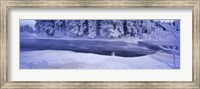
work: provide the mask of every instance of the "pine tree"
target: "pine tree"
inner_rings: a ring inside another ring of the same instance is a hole
[[[38,35],[39,36],[46,37],[53,36],[55,31],[54,28],[54,21],[52,20],[36,20],[35,29],[36,27],[36,32]]]
[[[88,37],[92,39],[96,37],[97,33],[97,21],[95,20],[88,20]]]
[[[112,21],[110,20],[102,20],[100,23],[100,32],[99,32],[102,37],[107,38],[111,38],[110,32],[111,33],[112,33],[114,28],[112,24]]]
[[[70,35],[70,24],[71,20],[66,20],[64,21],[65,23],[65,36],[63,37],[70,37],[71,33]]]
[[[127,32],[126,36],[129,37],[133,37],[131,36],[135,37],[137,33],[137,31],[135,30],[137,30],[134,25],[134,21],[132,20],[127,20],[126,22]]]
[[[173,20],[175,21],[169,23],[165,22],[150,20],[36,20],[35,28],[38,35],[38,36],[47,37],[75,37],[73,38],[79,37],[83,37],[87,36],[89,38],[93,39],[97,37],[109,38],[113,38],[128,37],[144,39],[147,38],[156,38],[158,37],[153,37],[153,33],[155,36],[155,33],[160,33],[164,35],[169,33],[170,31],[175,37],[180,30],[180,20]],[[19,31],[24,31],[24,29],[28,29],[31,31],[33,31],[29,29],[34,29],[29,27],[31,26],[21,26],[20,28],[21,30]]]
[[[102,37],[107,38],[117,38],[123,35],[124,33],[123,25],[123,21],[117,20],[102,20],[100,24],[100,33]]]
[[[55,32],[54,33],[54,37],[64,37],[65,35],[65,21],[63,20],[55,20],[54,22],[54,26]]]
[[[80,37],[84,35],[84,31],[86,30],[86,21],[84,20],[79,20],[78,27],[79,25],[78,36]]]
[[[135,26],[137,30],[136,38],[137,36],[137,38],[141,38],[143,33],[142,22],[142,20],[136,20],[135,22]]]
[[[79,25],[78,27],[79,21],[77,20],[70,20],[69,23],[69,29],[68,33],[69,31],[69,36],[72,37],[78,37],[79,29]]]
[[[123,26],[124,21],[120,20],[113,20],[114,28],[115,28],[115,32],[118,38],[119,37],[120,37],[124,35],[124,24]]]

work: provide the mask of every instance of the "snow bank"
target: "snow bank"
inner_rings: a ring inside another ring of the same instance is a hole
[[[153,55],[149,55],[138,57],[126,57],[108,56],[95,54],[87,53],[80,53],[69,51],[49,50],[45,50],[41,51],[21,51],[20,54],[20,69],[171,69],[172,67],[165,63],[159,60],[158,60],[154,58],[158,58],[157,56]],[[161,56],[166,59],[166,60],[171,58],[166,56],[165,56]]]

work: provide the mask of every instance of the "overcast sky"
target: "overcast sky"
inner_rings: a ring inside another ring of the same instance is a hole
[[[35,20],[20,20],[20,25],[29,25],[33,27],[34,27],[35,23],[36,23]]]

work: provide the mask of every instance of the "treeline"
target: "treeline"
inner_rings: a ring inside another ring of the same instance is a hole
[[[141,38],[145,35],[143,34],[151,34],[153,37],[152,33],[159,32],[157,33],[169,32],[169,30],[180,31],[180,20],[173,20],[175,21],[169,23],[165,22],[158,21],[152,20],[36,20],[35,29],[36,34],[38,34],[38,36],[47,37],[70,37],[74,38],[79,37],[85,37],[93,39],[94,38],[115,38],[130,37],[134,37]]]
[[[27,25],[21,25],[20,28],[20,32],[25,32],[34,33],[35,31],[31,26]]]

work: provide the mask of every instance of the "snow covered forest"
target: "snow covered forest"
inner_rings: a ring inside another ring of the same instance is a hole
[[[164,38],[167,36],[171,36],[175,33],[179,32],[180,30],[180,20],[175,20],[172,22],[165,22],[157,20],[36,20],[35,29],[35,30],[30,26],[26,25],[20,27],[21,31],[35,32],[38,36],[42,37],[46,37],[65,38],[88,38],[92,39],[99,38],[110,38],[108,39],[117,38],[129,38],[148,39],[157,39]],[[174,37],[176,37],[175,34]]]
[[[58,68],[73,69],[175,69],[180,68],[180,20],[30,20],[34,22],[31,26],[30,23],[20,24],[20,68],[23,69],[54,69]],[[79,55],[80,57],[75,56]]]

